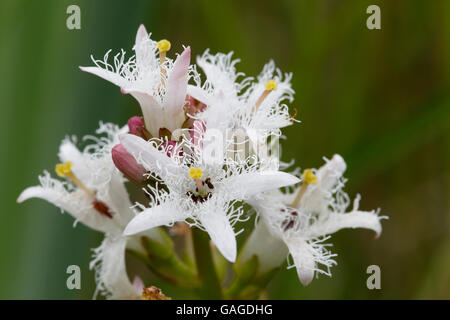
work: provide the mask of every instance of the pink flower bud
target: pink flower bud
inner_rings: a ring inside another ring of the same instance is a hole
[[[136,116],[132,116],[128,121],[129,132],[132,134],[136,135],[140,135],[138,133],[138,128],[140,128],[144,127],[144,125],[142,117]]]
[[[141,184],[147,179],[144,175],[147,171],[142,165],[138,164],[134,157],[129,153],[126,150],[121,144],[117,144],[119,145],[114,146],[112,150],[112,159],[115,165],[120,172],[129,180],[137,184]]]

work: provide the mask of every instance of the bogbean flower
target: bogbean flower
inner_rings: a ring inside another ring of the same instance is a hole
[[[67,138],[61,144],[59,150],[59,156],[61,163],[56,165],[56,174],[67,181],[52,178],[48,172],[39,177],[40,185],[27,188],[22,192],[17,201],[20,203],[31,198],[37,198],[44,199],[72,215],[75,219],[75,223],[80,222],[90,228],[105,233],[105,238],[99,248],[95,249],[95,257],[90,266],[96,269],[97,290],[113,299],[130,299],[139,298],[141,294],[129,280],[126,272],[125,261],[125,250],[128,244],[128,238],[123,236],[123,231],[134,215],[127,191],[124,185],[124,179],[113,163],[110,150],[118,143],[118,134],[126,132],[126,128],[120,128],[111,124],[102,124],[96,133],[101,134],[106,134],[106,137],[98,138],[88,136],[96,142],[88,146],[84,151],[80,151],[72,140]],[[148,236],[157,237],[157,233],[153,232]]]
[[[309,284],[313,278],[315,273],[330,275],[330,267],[337,263],[332,259],[334,255],[327,250],[327,246],[324,242],[329,239],[329,235],[345,228],[364,228],[374,230],[378,238],[382,229],[380,220],[387,217],[380,217],[376,211],[359,211],[359,194],[355,199],[351,210],[346,212],[350,202],[348,195],[342,190],[345,182],[342,176],[347,166],[341,156],[335,154],[331,160],[326,160],[326,164],[317,170],[305,170],[302,176],[302,184],[293,193],[284,193],[277,191],[266,193],[263,199],[249,201],[261,218],[255,230],[242,254],[242,261],[248,260],[252,255],[257,254],[263,268],[260,273],[282,264],[283,255],[289,252],[293,259],[300,281],[305,285]],[[265,239],[266,249],[258,248],[261,244],[257,239]],[[280,254],[267,254],[275,251]]]
[[[158,42],[151,40],[145,28],[142,24],[138,30],[134,47],[135,55],[125,61],[125,51],[114,56],[113,66],[108,61],[110,50],[106,54],[103,60],[93,60],[95,67],[79,67],[84,71],[94,74],[120,87],[123,94],[131,94],[140,104],[146,127],[153,137],[159,137],[159,130],[163,128],[173,131],[181,127],[185,119],[184,109],[186,96],[187,85],[189,77],[190,55],[190,47],[186,48],[174,61],[166,56],[171,46],[170,41],[162,40]]]
[[[197,58],[197,63],[206,75],[206,79],[202,85],[199,76],[193,77],[197,85],[188,85],[188,91],[189,95],[208,106],[203,113],[198,114],[197,118],[204,121],[209,127],[216,128],[227,127],[225,128],[263,129],[267,130],[278,129],[292,124],[293,120],[289,113],[288,108],[283,102],[293,100],[293,92],[290,82],[292,75],[288,74],[283,75],[281,71],[276,68],[273,60],[266,64],[255,83],[251,77],[244,77],[244,73],[237,73],[235,66],[240,60],[232,60],[232,53],[226,54],[220,53],[213,55],[206,51],[202,56]],[[238,81],[241,76],[245,78]]]
[[[128,225],[125,230],[125,235],[130,235],[163,225],[171,225],[179,221],[184,221],[207,232],[212,240],[224,257],[234,263],[236,256],[236,240],[233,225],[241,219],[243,213],[241,206],[236,202],[248,199],[262,192],[280,187],[294,184],[299,181],[296,177],[284,172],[274,171],[260,172],[257,167],[243,166],[232,162],[228,163],[205,163],[202,159],[202,150],[199,144],[192,144],[185,140],[183,154],[173,153],[168,157],[166,150],[162,149],[163,143],[154,140],[146,141],[134,135],[125,134],[120,136],[120,140],[125,149],[157,179],[166,186],[166,189],[149,187],[152,199],[150,208],[140,207],[144,210],[136,216]]]

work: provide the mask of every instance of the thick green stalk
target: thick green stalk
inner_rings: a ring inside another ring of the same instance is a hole
[[[201,284],[198,292],[204,299],[221,299],[223,298],[221,286],[216,271],[212,256],[210,244],[210,240],[207,233],[197,228],[192,228],[192,235],[196,262],[198,274]]]

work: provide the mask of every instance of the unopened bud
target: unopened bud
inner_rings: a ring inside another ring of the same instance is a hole
[[[124,176],[131,181],[137,184],[141,184],[147,179],[144,175],[147,171],[142,165],[138,164],[134,157],[129,153],[126,150],[121,144],[119,144],[112,148],[112,158],[115,165],[119,171],[121,171]]]
[[[140,128],[144,127],[143,118],[138,116],[132,116],[128,121],[129,134],[138,135],[138,128]]]
[[[148,140],[152,138],[152,136],[148,130],[145,127],[143,120],[143,118],[138,116],[134,116],[129,119],[128,122],[129,133],[135,135],[136,135],[144,139],[144,140]]]

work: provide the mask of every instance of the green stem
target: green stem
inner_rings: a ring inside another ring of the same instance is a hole
[[[197,228],[192,228],[192,233],[195,256],[196,263],[199,277],[202,284],[198,292],[206,299],[222,299],[222,290],[215,268],[211,252],[210,241],[207,233]]]

